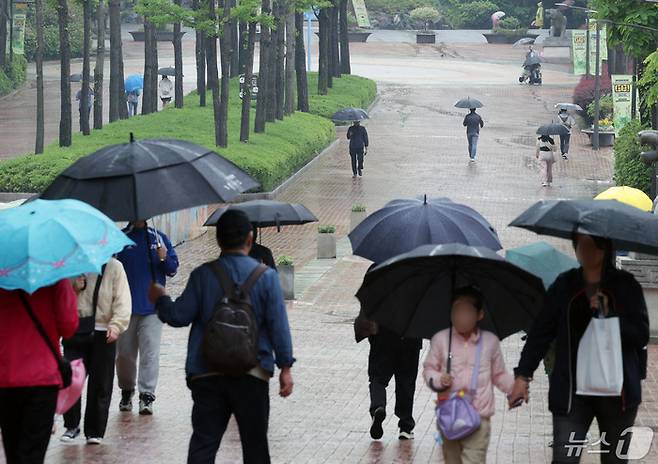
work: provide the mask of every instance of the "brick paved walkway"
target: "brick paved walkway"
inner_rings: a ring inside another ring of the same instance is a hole
[[[317,214],[323,224],[336,224],[340,238],[347,233],[351,205],[361,203],[371,212],[393,198],[419,195],[444,196],[469,204],[483,213],[498,229],[505,247],[514,247],[535,239],[531,234],[507,228],[506,224],[533,201],[542,198],[591,196],[606,187],[611,177],[611,151],[593,152],[584,146],[584,137],[574,136],[571,160],[557,164],[555,186],[549,190],[540,188],[538,168],[533,157],[533,136],[535,127],[550,118],[553,102],[569,99],[573,79],[554,70],[554,82],[541,88],[513,85],[517,67],[500,65],[495,72],[509,74],[510,85],[490,84],[473,72],[478,67],[463,61],[420,60],[388,51],[389,66],[408,66],[410,76],[421,75],[420,69],[429,69],[424,82],[382,79],[381,96],[367,125],[372,141],[363,179],[351,180],[343,130],[337,130],[342,141],[280,194],[279,199],[302,202]],[[368,434],[367,343],[354,344],[351,323],[358,310],[354,294],[369,263],[359,258],[346,255],[331,263],[330,269],[288,308],[298,363],[293,369],[296,383],[294,395],[285,400],[276,397],[276,382],[272,382],[271,449],[274,463],[441,462],[440,449],[435,446],[432,397],[419,381],[414,412],[418,423],[415,442],[400,443],[396,438],[396,418],[386,418],[384,439],[373,443]],[[185,386],[183,370],[187,330],[166,328],[163,337],[160,384],[154,417],[118,413],[115,394],[105,445],[91,448],[82,444],[64,445],[53,439],[47,462],[150,463],[184,461],[190,432],[191,397]],[[498,393],[488,463],[550,463],[551,417],[547,410],[547,380],[539,369],[531,391],[531,404],[511,412],[506,411],[504,396]],[[262,241],[272,247],[276,255],[292,255],[299,270],[313,261],[315,250],[315,225],[286,229],[281,233],[266,231]],[[461,111],[451,107],[456,99],[466,95],[481,98],[487,106],[481,111],[486,123],[480,139],[478,164],[468,165]],[[217,252],[211,234],[178,247],[183,267],[169,287],[174,294],[180,292],[191,269]],[[645,398],[637,423],[658,427],[656,349],[651,348],[649,378],[645,383]],[[241,462],[239,438],[234,423],[225,437],[217,462]],[[507,366],[515,366],[522,341],[512,336],[503,345]],[[354,72],[379,77],[383,71],[357,61]],[[657,449],[645,462],[657,462]],[[450,79],[441,77],[445,66]],[[482,46],[482,56],[488,55],[487,46]],[[393,402],[393,389],[389,389],[389,401]],[[596,462],[591,455],[583,462]],[[553,242],[566,249],[564,241]],[[491,78],[502,80],[500,73]],[[464,78],[453,80],[461,72]],[[387,57],[377,57],[383,63]]]

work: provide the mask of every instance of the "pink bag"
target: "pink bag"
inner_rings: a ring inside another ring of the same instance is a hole
[[[72,377],[71,384],[67,387],[59,390],[58,395],[56,409],[56,414],[62,415],[68,411],[80,399],[86,377],[86,370],[82,359],[77,359],[70,362],[72,373]]]

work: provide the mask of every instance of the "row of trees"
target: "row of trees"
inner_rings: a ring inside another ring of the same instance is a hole
[[[296,110],[308,112],[309,96],[303,32],[304,12],[313,9],[319,21],[320,39],[318,93],[326,94],[336,78],[351,72],[347,29],[348,0],[192,0],[191,7],[183,6],[182,0],[139,0],[136,10],[144,19],[144,88],[142,94],[142,115],[157,111],[158,93],[158,55],[156,34],[158,29],[169,24],[174,25],[175,108],[183,108],[183,56],[181,27],[185,25],[195,29],[196,85],[200,106],[206,106],[206,92],[211,91],[214,117],[216,146],[226,147],[228,143],[228,115],[231,79],[243,73],[245,84],[243,88],[240,140],[246,142],[249,138],[253,95],[250,84],[254,71],[256,41],[260,41],[258,84],[254,132],[264,132],[267,123],[282,119]],[[84,35],[81,102],[88,102],[93,91],[93,129],[101,129],[103,125],[103,94],[106,22],[109,18],[110,49],[109,122],[128,117],[125,91],[120,17],[121,13],[121,0],[56,0],[59,20],[61,99],[59,141],[60,146],[70,146],[72,133],[72,109],[70,82],[70,50],[68,34],[68,1],[82,1],[83,7]],[[44,41],[42,29],[37,26],[43,19],[43,0],[35,0],[37,31],[36,69],[37,73],[37,124],[36,153],[43,152],[43,59]],[[96,30],[98,41],[95,64],[92,77],[90,50],[92,29]],[[81,131],[86,135],[90,133],[87,105],[81,104]]]

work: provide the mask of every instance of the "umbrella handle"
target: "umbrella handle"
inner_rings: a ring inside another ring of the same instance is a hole
[[[149,265],[149,269],[151,274],[152,282],[156,284],[156,275],[154,267],[152,253],[150,248],[151,244],[149,237],[148,224],[145,220],[145,233],[147,248],[147,254]]]

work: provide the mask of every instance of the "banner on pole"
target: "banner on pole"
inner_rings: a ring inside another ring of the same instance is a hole
[[[362,28],[371,28],[371,24],[369,19],[367,10],[365,0],[352,0],[352,4],[355,14],[357,21],[358,26]]]
[[[584,75],[586,72],[586,44],[587,32],[583,30],[574,30],[572,33],[572,45],[573,73],[576,75]]]
[[[24,42],[26,22],[26,13],[15,13],[13,16],[13,26],[12,41],[11,45],[13,53],[17,55],[24,55]]]
[[[596,67],[596,20],[592,19],[590,22],[590,31],[589,29],[590,37],[590,72],[594,75]],[[599,36],[600,43],[599,64],[601,70],[602,68],[602,61],[608,60],[607,33],[607,29],[605,24],[600,25]]]
[[[618,135],[623,126],[627,124],[632,118],[632,86],[633,75],[611,75],[612,85],[613,109],[613,125],[615,130],[615,134]]]

